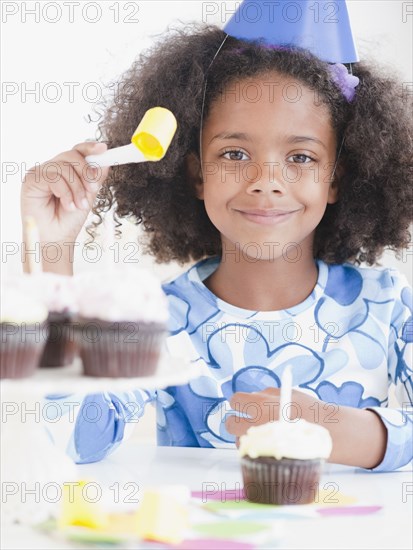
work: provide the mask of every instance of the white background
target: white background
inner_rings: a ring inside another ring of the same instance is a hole
[[[125,71],[139,52],[152,45],[169,25],[180,25],[193,21],[201,21],[223,25],[229,18],[238,2],[166,1],[110,1],[10,2],[3,0],[1,4],[2,26],[2,137],[1,238],[3,246],[8,242],[21,242],[21,229],[19,203],[21,180],[26,169],[38,162],[42,162],[86,139],[95,137],[96,124],[86,122],[88,115],[97,118],[93,111],[94,103],[105,84]],[[394,0],[348,0],[349,11],[360,57],[374,59],[392,68],[412,90],[412,41],[413,3]],[[412,280],[412,248],[397,262],[391,254],[384,255],[382,265],[395,265]],[[139,259],[140,264],[152,269],[162,278],[178,273],[182,268],[176,265],[158,266],[150,256]],[[13,273],[21,271],[19,253],[6,257],[2,255],[2,269]],[[135,241],[137,232],[136,228],[128,224],[124,229],[124,242]],[[86,263],[79,253],[76,262],[77,271],[95,266]],[[56,102],[56,93],[62,95]]]

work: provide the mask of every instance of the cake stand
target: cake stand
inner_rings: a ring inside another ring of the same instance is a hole
[[[199,375],[199,365],[186,358],[173,357],[165,353],[161,356],[156,373],[151,377],[128,378],[103,378],[82,376],[81,359],[76,359],[72,365],[67,367],[39,369],[33,376],[22,379],[2,379],[0,383],[1,413],[1,522],[15,522],[33,524],[40,522],[57,513],[60,506],[63,485],[78,482],[75,465],[68,455],[51,441],[46,430],[43,409],[45,405],[44,396],[51,394],[96,393],[100,392],[129,391],[139,389],[160,389],[173,385],[182,385]]]

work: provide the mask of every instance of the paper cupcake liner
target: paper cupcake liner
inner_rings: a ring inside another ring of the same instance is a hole
[[[62,367],[71,364],[74,360],[77,354],[77,346],[75,340],[73,326],[70,316],[64,313],[50,312],[48,318],[49,330],[49,334],[39,365],[42,368],[51,368]]]
[[[100,320],[92,319],[87,321],[83,320],[75,324],[75,334],[80,356],[82,360],[84,374],[89,376],[110,377],[132,377],[149,376],[155,373],[158,364],[161,348],[166,335],[166,330],[163,325],[156,323],[130,322],[108,322]]]
[[[261,457],[253,459],[245,456],[240,459],[244,483],[244,492],[247,499],[252,502],[283,505],[290,504],[305,504],[313,502],[316,496],[321,471],[324,460],[320,459],[308,460],[301,460],[284,458],[280,460],[269,457]]]
[[[48,335],[48,326],[46,322],[30,324],[22,323],[21,324],[4,322],[0,324],[1,344],[0,361],[1,365],[0,372],[0,378],[24,378],[32,375],[37,369]]]

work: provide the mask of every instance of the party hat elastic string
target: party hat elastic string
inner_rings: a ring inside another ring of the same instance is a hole
[[[206,95],[207,85],[207,80],[208,74],[211,68],[214,61],[221,50],[223,46],[229,35],[226,34],[222,42],[218,48],[206,71],[204,79],[204,85],[202,102],[201,111],[200,132],[199,141],[199,145],[200,167],[202,182],[204,181],[203,170],[202,165],[203,167],[202,156],[202,136],[204,115],[204,111]]]

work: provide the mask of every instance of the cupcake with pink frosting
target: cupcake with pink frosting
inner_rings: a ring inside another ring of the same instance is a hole
[[[44,272],[36,274],[24,274],[10,282],[11,286],[30,294],[43,303],[48,311],[47,321],[49,326],[48,337],[39,363],[39,367],[59,367],[71,364],[76,356],[76,346],[73,331],[72,320],[77,308],[74,289],[73,277]]]
[[[75,325],[75,332],[85,375],[104,377],[135,377],[152,375],[156,370],[162,346],[166,336],[166,325],[168,318],[167,300],[159,281],[148,271],[131,267],[123,268],[114,267],[101,273],[90,272],[81,274],[76,277],[76,296],[78,315]]]
[[[35,373],[48,336],[47,309],[41,300],[30,294],[2,282],[1,294],[2,298],[0,317],[0,334],[1,338],[0,355],[0,378],[25,378]]]

